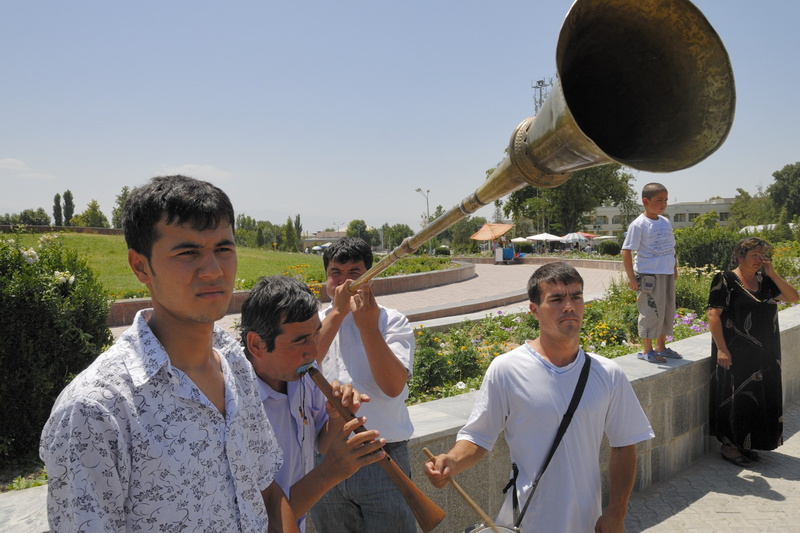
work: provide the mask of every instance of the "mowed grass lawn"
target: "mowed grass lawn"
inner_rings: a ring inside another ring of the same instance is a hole
[[[75,250],[87,256],[90,264],[111,299],[118,299],[134,297],[144,297],[148,295],[147,289],[137,280],[131,271],[127,261],[127,248],[123,235],[105,235],[70,233],[60,233],[65,248]],[[239,247],[237,251],[238,257],[237,288],[250,288],[259,277],[277,274],[303,275],[307,281],[324,281],[324,272],[321,256],[301,253],[275,252],[258,249]],[[21,243],[25,246],[35,247],[41,234],[25,234],[17,236],[4,234],[0,238],[19,238]]]

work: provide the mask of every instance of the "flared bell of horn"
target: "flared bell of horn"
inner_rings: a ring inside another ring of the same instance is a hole
[[[688,0],[577,0],[568,13],[559,35],[556,57],[558,81],[539,113],[521,124],[512,139],[512,159],[525,160],[540,173],[557,175],[600,164],[616,162],[635,169],[653,172],[670,172],[685,169],[701,161],[718,149],[727,137],[733,122],[735,103],[734,76],[728,55],[720,38],[703,14]],[[568,176],[551,176],[542,180],[531,175],[530,184],[547,187],[563,182]]]
[[[722,145],[732,127],[735,105],[734,78],[729,58],[721,40],[702,13],[688,0],[575,0],[560,31],[556,54],[557,82],[538,114],[523,121],[512,134],[508,155],[475,192],[402,243],[349,287],[353,291],[395,262],[468,215],[498,199],[525,186],[555,187],[567,180],[573,171],[614,162],[648,172],[670,172],[685,169],[707,158]]]

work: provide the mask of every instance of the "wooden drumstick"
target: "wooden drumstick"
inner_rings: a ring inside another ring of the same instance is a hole
[[[471,507],[475,510],[481,519],[496,533],[501,533],[498,528],[498,527],[488,515],[482,509],[461,487],[455,480],[454,477],[450,477],[449,482],[467,503]],[[430,459],[434,459],[434,456],[427,447],[423,447],[423,451]]]

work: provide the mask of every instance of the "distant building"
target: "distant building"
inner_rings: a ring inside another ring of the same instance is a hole
[[[308,248],[309,250],[318,251],[312,249],[315,247],[321,247],[326,244],[332,244],[337,242],[346,236],[346,231],[321,231],[316,233],[308,232],[304,232],[302,236],[303,238],[303,248]]]
[[[717,198],[704,202],[684,202],[667,205],[664,215],[671,220],[674,229],[687,227],[692,225],[694,219],[713,210],[717,213],[720,226],[728,226],[730,222],[730,208],[735,198]],[[586,227],[587,231],[600,235],[624,235],[630,220],[624,221],[618,207],[610,206],[602,206],[597,208],[589,218]],[[640,212],[644,211],[640,205]]]

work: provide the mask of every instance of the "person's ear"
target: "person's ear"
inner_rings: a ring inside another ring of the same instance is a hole
[[[262,339],[259,334],[253,331],[248,331],[246,338],[246,346],[249,353],[254,357],[261,358],[267,352],[266,344]]]
[[[135,275],[140,282],[147,285],[152,279],[152,273],[148,259],[142,254],[132,249],[128,249],[128,262]]]
[[[529,307],[531,313],[538,321],[538,306],[534,302],[530,302]]]

